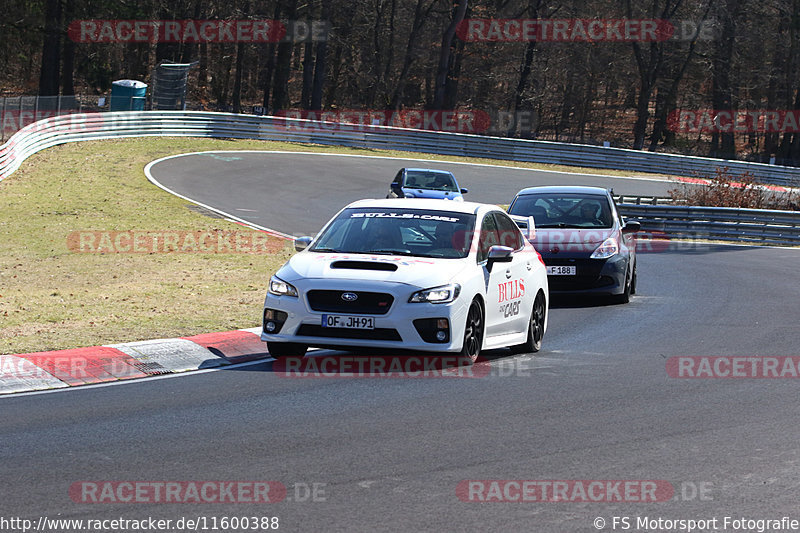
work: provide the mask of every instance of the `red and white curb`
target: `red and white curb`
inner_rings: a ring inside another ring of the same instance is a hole
[[[203,334],[181,338],[161,339],[93,347],[12,355],[0,355],[0,394],[5,394],[62,388],[212,368],[270,357],[265,344],[260,338],[261,328],[253,328],[224,332]]]

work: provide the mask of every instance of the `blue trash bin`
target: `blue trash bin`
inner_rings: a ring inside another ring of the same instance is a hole
[[[110,111],[144,111],[145,105],[147,84],[136,80],[120,80],[112,82],[110,105]]]

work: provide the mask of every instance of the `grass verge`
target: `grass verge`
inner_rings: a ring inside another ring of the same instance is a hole
[[[290,243],[281,242],[275,254],[195,253],[74,253],[67,244],[72,232],[92,230],[115,231],[253,231],[224,220],[209,218],[187,208],[187,202],[158,189],[147,181],[142,170],[149,161],[169,155],[202,150],[285,150],[331,152],[459,161],[586,173],[628,175],[622,172],[377,150],[362,150],[256,141],[183,138],[142,138],[74,143],[45,150],[26,161],[20,170],[0,183],[0,321],[0,354],[23,353],[202,333],[258,326],[267,279],[293,252]]]

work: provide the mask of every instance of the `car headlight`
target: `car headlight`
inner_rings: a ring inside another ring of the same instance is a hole
[[[270,280],[268,293],[279,296],[292,296],[297,297],[298,295],[296,288],[290,284],[282,280],[276,276],[272,276]]]
[[[618,253],[619,253],[619,247],[617,239],[613,237],[609,237],[593,252],[590,258],[595,259],[606,259]]]
[[[433,303],[449,303],[456,299],[460,293],[461,288],[459,284],[450,284],[442,286],[436,287],[414,292],[409,299],[409,303],[420,303],[424,302]]]

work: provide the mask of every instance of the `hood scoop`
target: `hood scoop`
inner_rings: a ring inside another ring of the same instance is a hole
[[[379,271],[396,271],[398,268],[397,264],[389,263],[390,262],[341,260],[331,263],[330,267],[334,269],[374,270]]]

